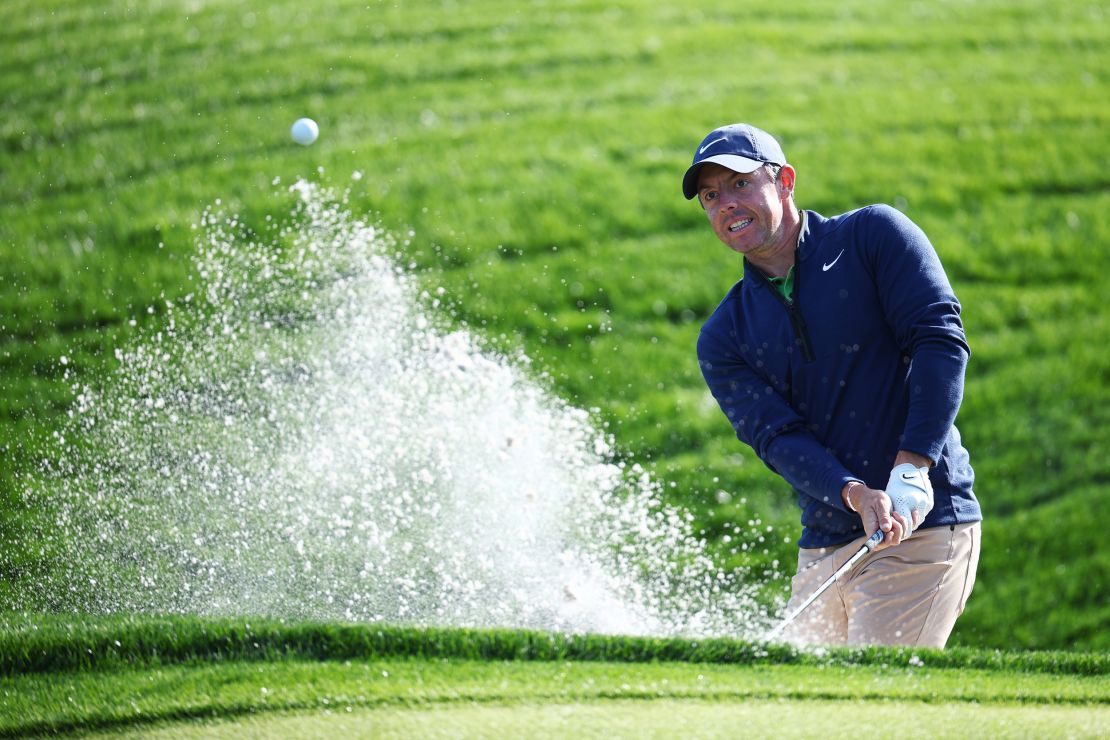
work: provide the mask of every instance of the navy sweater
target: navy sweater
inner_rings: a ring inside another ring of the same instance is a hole
[[[828,219],[808,210],[795,258],[793,303],[787,301],[759,270],[746,263],[743,276],[703,326],[696,349],[705,381],[742,442],[796,490],[804,530],[798,545],[807,548],[841,545],[863,534],[861,518],[846,508],[839,493],[847,481],[860,479],[870,487],[884,490],[897,452],[902,449],[925,455],[937,462],[930,472],[935,504],[921,527],[980,521],[982,512],[972,490],[973,472],[954,422],[962,397],[964,372],[969,355],[957,301],[933,247],[920,228],[894,208],[877,204]]]

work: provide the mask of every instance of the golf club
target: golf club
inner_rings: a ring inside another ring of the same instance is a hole
[[[788,625],[792,622],[824,592],[856,563],[863,557],[874,549],[882,542],[884,534],[881,530],[877,530],[845,564],[838,569],[797,607],[790,613],[773,629],[767,635],[764,641],[771,642],[777,639]]]

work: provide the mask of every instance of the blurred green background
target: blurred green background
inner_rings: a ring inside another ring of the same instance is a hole
[[[427,286],[445,287],[459,323],[510,348],[523,348],[558,393],[581,407],[595,407],[627,457],[651,466],[672,500],[689,508],[714,548],[736,565],[793,562],[798,516],[787,487],[738,442],[704,388],[692,350],[700,324],[740,273],[740,260],[715,241],[697,205],[683,200],[678,183],[698,140],[716,125],[743,120],[775,132],[798,172],[798,204],[828,215],[875,201],[895,204],[928,232],[962,301],[972,355],[959,425],[970,450],[986,519],[979,583],[951,642],[981,647],[1110,648],[1110,551],[1101,535],[1110,512],[1110,312],[1104,302],[1110,288],[1109,52],[1106,6],[1095,2],[760,2],[700,8],[677,2],[329,2],[9,2],[0,7],[0,424],[0,607],[13,608],[17,588],[50,566],[31,533],[42,514],[25,506],[20,482],[72,401],[60,357],[76,380],[102,378],[113,369],[113,349],[162,321],[159,299],[184,295],[199,212],[218,199],[249,224],[288,207],[278,187],[302,176],[351,189],[351,210],[373,214],[398,235],[412,232],[410,255]],[[765,550],[735,553],[720,540],[731,522],[771,524]],[[289,125],[303,115],[320,123],[320,140],[305,149],[289,140]]]

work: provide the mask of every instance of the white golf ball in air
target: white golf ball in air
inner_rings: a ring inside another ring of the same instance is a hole
[[[319,134],[319,128],[316,122],[309,118],[301,118],[294,122],[291,128],[291,136],[296,143],[307,146],[313,143],[317,138]]]

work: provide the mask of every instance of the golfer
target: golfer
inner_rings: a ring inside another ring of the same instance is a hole
[[[732,124],[712,131],[700,143],[682,181],[685,198],[697,198],[719,240],[744,257],[743,275],[702,327],[696,350],[705,381],[739,438],[796,492],[803,528],[789,609],[802,601],[853,555],[876,529],[884,533],[881,545],[844,575],[788,627],[783,637],[791,642],[817,644],[894,644],[943,647],[972,589],[978,564],[981,510],[972,490],[973,472],[954,422],[962,398],[964,373],[969,354],[957,300],[936,253],[923,231],[892,206],[873,205],[830,217],[798,209],[794,200],[796,174],[773,135],[746,124]]]

